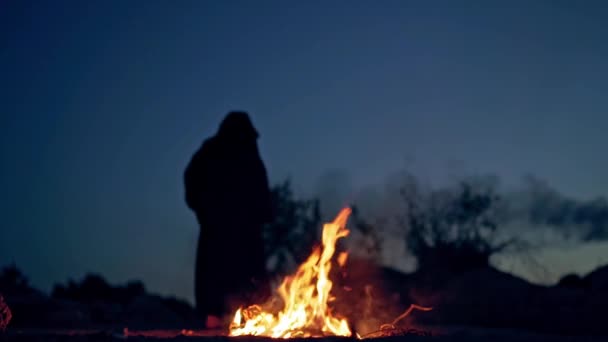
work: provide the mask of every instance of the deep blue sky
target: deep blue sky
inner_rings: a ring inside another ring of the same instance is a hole
[[[355,186],[378,181],[407,163],[424,177],[441,180],[455,166],[468,172],[496,173],[508,183],[531,171],[568,195],[586,198],[608,194],[608,160],[605,155],[608,120],[608,3],[601,1],[152,1],[28,1],[6,0],[0,2],[0,264],[16,261],[36,285],[49,290],[51,283],[96,270],[115,282],[139,277],[153,290],[190,298],[197,223],[183,203],[181,174],[186,163],[204,138],[213,133],[224,114],[231,109],[249,110],[261,134],[260,149],[273,182],[291,176],[299,189],[311,190],[319,176],[332,169],[347,169]]]

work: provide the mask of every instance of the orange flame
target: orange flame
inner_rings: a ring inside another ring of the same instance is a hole
[[[328,303],[336,299],[329,295],[333,284],[329,277],[331,266],[331,260],[335,252],[337,240],[348,235],[350,231],[346,229],[346,223],[351,212],[351,208],[343,208],[334,221],[323,225],[322,246],[316,246],[306,261],[300,265],[295,274],[286,277],[276,291],[283,301],[283,309],[276,314],[266,311],[259,305],[253,305],[246,308],[238,308],[230,325],[229,336],[253,335],[277,338],[307,337],[333,335],[338,336],[352,336],[352,332],[346,319],[333,315]],[[363,336],[356,334],[356,338],[361,339],[378,336],[388,336],[385,331],[397,329],[395,325],[414,310],[429,311],[433,309],[413,304],[390,324],[383,324],[379,331]],[[348,257],[347,252],[341,252],[336,259],[339,266],[344,266]],[[366,294],[370,289],[366,288]]]
[[[334,299],[330,294],[332,287],[332,282],[329,278],[331,267],[331,260],[334,254],[337,240],[348,235],[349,231],[346,227],[346,223],[351,212],[351,208],[343,208],[333,222],[323,225],[322,246],[314,248],[311,254],[305,262],[301,264],[295,274],[286,277],[277,290],[283,302],[284,306],[282,310],[276,314],[265,311],[258,305],[238,309],[230,326],[229,336],[256,335],[277,338],[306,337],[324,335],[351,336],[352,334],[346,319],[333,315],[328,303]],[[346,262],[347,254],[341,254],[338,261],[341,266]]]

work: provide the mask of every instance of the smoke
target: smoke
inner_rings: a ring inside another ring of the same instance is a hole
[[[353,197],[354,186],[353,185],[352,179],[348,171],[341,169],[331,169],[320,175],[315,185],[315,196],[320,199],[322,218],[323,222],[331,221],[343,207],[351,205]]]
[[[533,227],[543,227],[551,229],[568,239],[580,240],[585,242],[594,241],[603,241],[608,240],[608,201],[603,197],[587,200],[582,200],[564,195],[544,181],[534,176],[526,176],[523,181],[523,185],[521,189],[506,194],[505,199],[507,210],[504,218],[508,221],[526,222]]]
[[[492,188],[501,199],[497,207],[498,218],[501,228],[506,235],[535,236],[546,236],[557,237],[570,241],[580,241],[584,242],[608,240],[608,200],[603,197],[587,200],[579,199],[562,193],[540,178],[530,175],[523,177],[519,186],[503,187],[498,176],[492,175],[471,175],[459,177],[455,182],[465,181],[475,187]],[[448,190],[456,184],[433,185],[422,181],[411,173],[404,171],[389,175],[384,183],[379,185],[355,186],[345,170],[331,170],[320,177],[317,183],[316,194],[321,201],[321,207],[324,215],[333,216],[342,206],[355,204],[365,218],[382,218],[389,221],[403,210],[400,190],[404,187],[412,187],[424,191]]]

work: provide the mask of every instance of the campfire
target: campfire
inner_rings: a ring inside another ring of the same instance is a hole
[[[348,253],[340,253],[333,261],[336,248],[336,244],[339,239],[348,236],[349,231],[345,226],[351,212],[351,208],[343,208],[332,223],[327,223],[323,226],[322,239],[322,245],[315,247],[309,257],[300,265],[295,273],[285,278],[277,289],[277,293],[283,305],[281,310],[271,310],[271,303],[239,308],[235,314],[229,329],[229,336],[253,335],[278,338],[337,336],[354,336],[360,338],[366,337],[355,333],[346,317],[334,312],[330,304],[336,299],[331,292],[333,284],[329,276],[333,264],[343,268],[348,258]],[[413,304],[408,310],[398,317],[392,323],[380,327],[379,332],[391,330],[396,330],[395,324],[415,309],[427,311],[432,309]]]

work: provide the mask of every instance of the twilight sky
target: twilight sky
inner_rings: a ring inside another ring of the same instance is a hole
[[[141,278],[151,290],[191,299],[196,223],[183,201],[181,172],[202,139],[214,133],[223,115],[231,109],[248,110],[261,134],[260,149],[272,182],[291,176],[301,194],[315,192],[319,178],[329,170],[346,170],[353,188],[382,181],[391,173],[407,166],[428,180],[440,182],[453,172],[494,173],[507,183],[517,183],[523,174],[533,173],[565,194],[582,199],[608,195],[608,160],[605,156],[608,124],[608,4],[604,1],[213,1],[29,1],[3,0],[0,9],[0,265],[15,261],[36,285],[47,291],[54,282],[81,277],[88,271],[100,272],[114,283]],[[563,253],[554,258],[554,270],[588,270],[607,254],[597,245],[564,261]]]

